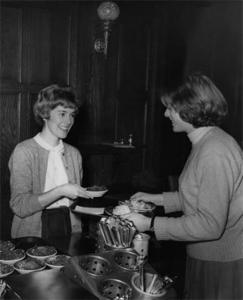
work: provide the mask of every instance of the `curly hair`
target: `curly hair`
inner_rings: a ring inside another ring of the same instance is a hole
[[[41,125],[45,124],[44,123],[43,119],[48,119],[50,116],[50,111],[54,109],[58,106],[60,105],[66,108],[70,108],[74,109],[76,114],[78,111],[78,104],[76,101],[74,92],[68,87],[62,87],[56,84],[54,84],[44,88],[38,93],[37,100],[34,105],[33,110],[36,122]]]
[[[220,125],[228,114],[228,106],[226,101],[224,97],[220,91],[210,79],[206,76],[199,73],[196,73],[188,76],[183,84],[179,86],[176,90],[169,94],[163,95],[161,99],[162,103],[166,106],[173,107],[179,114],[182,119],[183,120],[191,124],[196,128],[203,126],[216,126]]]

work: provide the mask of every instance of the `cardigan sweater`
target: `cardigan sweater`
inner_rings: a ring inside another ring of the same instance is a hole
[[[163,203],[166,213],[182,210],[184,214],[180,218],[155,217],[154,227],[156,238],[162,240],[175,240],[188,242],[187,249],[187,254],[193,258],[210,261],[233,261],[243,258],[243,154],[241,149],[234,139],[224,131],[217,127],[213,127],[196,143],[192,145],[192,149],[182,172],[179,178],[179,188],[178,192],[173,192],[163,193]]]
[[[9,160],[11,195],[10,206],[14,214],[11,231],[12,238],[27,236],[32,236],[41,237],[42,227],[41,220],[41,216],[43,208],[38,200],[38,195],[44,192],[45,181],[49,151],[43,148],[32,138],[20,143],[16,146]],[[67,173],[69,183],[77,184],[81,184],[83,174],[82,163],[82,158],[78,150],[72,146],[64,143],[63,163]]]

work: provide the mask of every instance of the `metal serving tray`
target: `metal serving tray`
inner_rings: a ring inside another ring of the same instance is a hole
[[[120,249],[85,255],[72,257],[70,261],[63,270],[64,274],[73,280],[85,287],[99,299],[103,300],[107,299],[120,300],[156,300],[161,299],[165,300],[170,299],[176,299],[174,288],[165,288],[162,293],[153,295],[141,291],[133,285],[138,280],[132,280],[138,276],[137,254],[131,247],[126,249]],[[144,267],[144,272],[147,274],[154,274],[155,272],[147,262]]]

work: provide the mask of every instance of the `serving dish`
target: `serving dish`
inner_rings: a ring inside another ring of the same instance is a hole
[[[43,270],[46,267],[45,263],[39,260],[28,257],[25,259],[15,263],[13,266],[15,270],[21,274],[27,274],[29,273]]]
[[[154,203],[150,202],[146,202],[142,200],[134,201],[128,200],[124,200],[126,201],[119,201],[118,205],[116,206],[110,206],[106,208],[105,209],[104,213],[108,215],[116,215],[120,216],[134,212],[142,214],[146,216],[151,217],[153,216],[155,212],[156,206]]]
[[[25,251],[21,249],[13,249],[15,250],[5,251],[0,252],[0,262],[5,264],[12,265],[17,262],[25,258]]]
[[[67,262],[68,262],[71,257],[67,255],[55,255],[57,256],[50,257],[45,260],[45,262],[46,266],[47,266],[54,269],[59,269],[64,267]]]
[[[13,250],[15,247],[15,246],[12,241],[6,240],[7,241],[0,240],[0,252],[5,251]]]
[[[11,265],[3,263],[0,263],[0,278],[2,278],[6,277],[14,272],[14,267]]]
[[[95,198],[96,197],[101,197],[109,190],[104,186],[99,186],[95,185],[93,186],[87,187],[87,190],[91,196]]]
[[[138,200],[126,200],[124,201],[120,201],[119,204],[121,204],[129,206],[130,209],[135,212],[142,212],[151,211],[155,209],[156,205],[153,203],[148,201]]]
[[[26,253],[29,257],[40,260],[44,260],[50,257],[52,257],[56,255],[57,254],[57,250],[53,247],[51,246],[36,246],[27,250]]]

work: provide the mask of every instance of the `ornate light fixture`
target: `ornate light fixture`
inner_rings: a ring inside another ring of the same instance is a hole
[[[116,3],[109,1],[105,1],[107,2],[103,2],[98,6],[97,11],[97,13],[99,17],[103,23],[104,37],[104,39],[99,39],[95,40],[95,42],[94,47],[97,52],[103,52],[106,57],[107,53],[108,45],[109,34],[111,30],[111,23],[117,19],[119,15],[120,11],[119,7]]]

